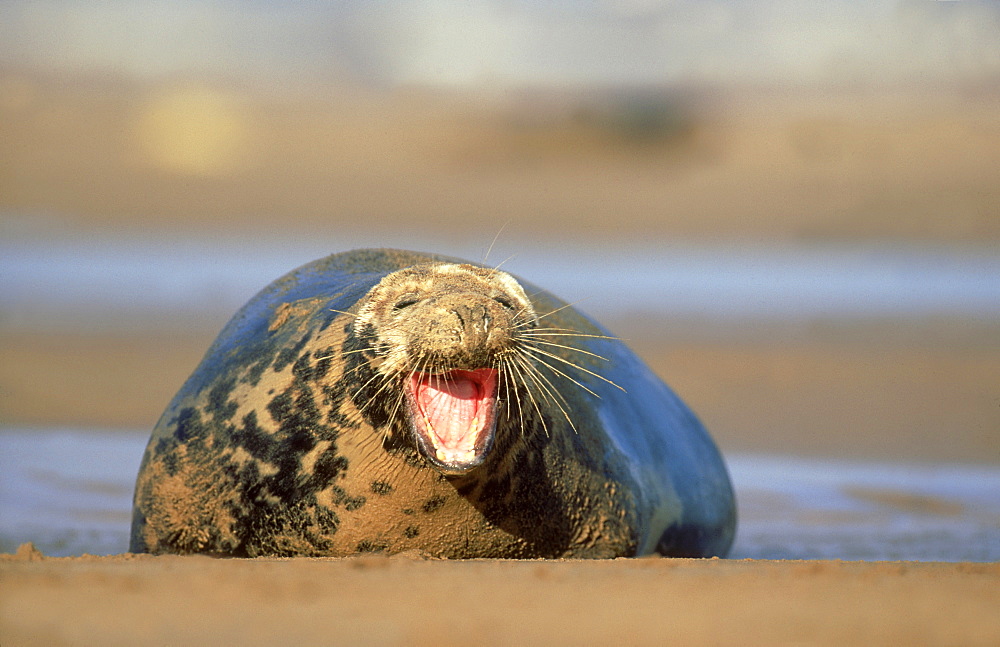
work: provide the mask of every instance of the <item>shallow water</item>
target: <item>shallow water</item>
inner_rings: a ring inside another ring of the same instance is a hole
[[[694,316],[712,320],[800,321],[832,318],[948,316],[988,321],[1000,321],[1000,253],[990,246],[960,250],[919,246],[865,245],[740,246],[734,245],[633,245],[624,250],[593,246],[552,248],[529,242],[505,241],[490,253],[491,261],[573,303],[602,321],[634,315]],[[202,322],[218,327],[257,291],[292,269],[331,253],[364,247],[384,246],[428,250],[479,261],[487,254],[486,248],[389,234],[374,239],[338,237],[329,240],[216,238],[27,240],[0,242],[0,314],[3,325],[34,330],[95,327],[104,330]]]
[[[731,558],[884,560],[1000,561],[1000,466],[892,464],[806,459],[783,456],[736,455],[727,457],[740,505],[739,531]],[[30,540],[47,555],[112,554],[127,551],[133,481],[148,437],[147,432],[105,432],[70,430],[0,431],[0,550],[8,552]]]

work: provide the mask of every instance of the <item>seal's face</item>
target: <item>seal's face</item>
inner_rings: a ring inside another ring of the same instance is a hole
[[[537,315],[519,283],[503,271],[462,264],[427,264],[399,270],[386,276],[362,300],[354,326],[370,339],[377,375],[384,381],[378,391],[388,398],[398,397],[392,411],[407,418],[416,446],[430,463],[445,474],[464,474],[482,463],[491,449],[497,426],[500,385],[509,386],[510,373],[523,373],[525,361],[518,354],[520,338],[537,326]]]

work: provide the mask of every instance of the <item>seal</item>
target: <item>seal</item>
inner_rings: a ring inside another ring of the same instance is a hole
[[[658,553],[669,556],[724,556],[735,531],[735,504],[727,470],[715,445],[696,417],[621,340],[565,302],[500,270],[440,256],[395,250],[357,250],[319,259],[278,279],[248,302],[227,324],[155,426],[136,481],[131,538],[132,552],[197,553],[237,556],[345,556],[359,553],[412,551],[443,558],[607,558]]]

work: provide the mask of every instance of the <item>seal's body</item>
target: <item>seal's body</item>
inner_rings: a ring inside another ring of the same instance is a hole
[[[616,557],[653,553],[681,556],[724,555],[732,540],[735,524],[734,500],[725,466],[707,433],[681,401],[622,343],[567,304],[500,271],[441,257],[402,251],[364,250],[328,256],[284,276],[256,296],[230,321],[161,418],[147,447],[135,489],[131,551],[237,555],[343,555],[414,550],[439,557]]]

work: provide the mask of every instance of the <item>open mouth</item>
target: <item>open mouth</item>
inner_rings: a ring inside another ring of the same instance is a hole
[[[413,373],[407,382],[406,389],[414,429],[422,450],[435,466],[447,473],[456,474],[464,473],[482,463],[492,444],[496,423],[496,403],[498,384],[498,371],[490,368],[471,370],[454,370],[443,373]]]

